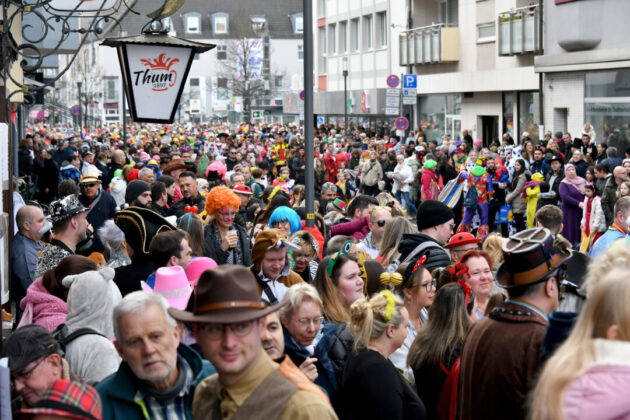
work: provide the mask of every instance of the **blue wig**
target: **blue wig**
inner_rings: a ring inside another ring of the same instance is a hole
[[[289,207],[285,206],[280,206],[274,210],[269,220],[269,227],[273,229],[273,224],[276,222],[284,221],[288,220],[291,226],[291,234],[301,230],[302,228],[301,220],[297,212]]]

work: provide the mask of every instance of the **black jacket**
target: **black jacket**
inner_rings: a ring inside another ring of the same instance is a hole
[[[59,181],[59,171],[56,162],[52,159],[44,159],[37,164],[34,169],[37,179],[37,186],[39,190],[39,201],[44,204],[48,204],[56,198]],[[49,192],[45,192],[47,188]]]
[[[176,202],[170,209],[171,214],[175,215],[178,219],[182,216],[186,214],[185,207],[188,206],[192,206],[196,205],[199,209],[199,213],[202,212],[205,206],[205,199],[202,195],[198,193],[196,199],[191,199],[183,198]]]
[[[98,229],[102,227],[107,219],[113,219],[117,206],[115,199],[106,191],[101,191],[98,196],[91,202],[84,194],[79,194],[79,200],[83,206],[89,209],[89,213],[87,216],[87,221],[93,226],[95,235],[91,249],[92,251],[101,252],[105,251],[103,245],[98,236]],[[98,199],[96,205],[92,204]]]
[[[28,149],[19,147],[18,152],[18,173],[20,177],[32,174],[33,168],[33,160]]]
[[[418,233],[416,234],[403,234],[403,237],[398,247],[400,254],[399,260],[402,262],[415,248],[424,243],[429,242],[434,243],[420,252],[414,257],[414,261],[425,255],[427,256],[427,260],[425,266],[430,272],[436,268],[443,268],[452,263],[448,251],[441,246],[436,240],[422,233]]]
[[[123,297],[131,292],[141,290],[140,281],[145,281],[154,270],[152,260],[147,256],[141,256],[138,258],[132,258],[132,263],[126,266],[122,266],[115,269],[115,276],[113,280],[118,287]]]
[[[220,248],[221,243],[217,243],[212,239],[212,235],[210,233],[210,228],[214,222],[213,222],[204,228],[204,256],[211,258],[219,265],[227,263],[228,256],[228,252],[224,251]],[[243,265],[247,267],[251,266],[252,262],[250,248],[250,244],[251,242],[246,230],[242,227],[235,223],[233,223],[232,228],[239,231],[239,243],[238,245],[241,249],[243,257]]]

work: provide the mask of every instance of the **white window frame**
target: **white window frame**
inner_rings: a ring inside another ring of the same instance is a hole
[[[217,45],[216,49],[217,53],[217,60],[222,61],[227,59],[227,47],[224,45]],[[222,59],[219,53],[223,53],[224,55],[224,57]]]
[[[212,16],[212,30],[214,34],[225,34],[229,33],[229,15],[226,13],[214,13]],[[224,29],[218,29],[218,27],[221,23],[224,25]]]
[[[372,50],[374,47],[374,18],[372,14],[368,14],[363,16],[361,20],[362,31],[361,42],[362,40],[362,45],[363,50]]]
[[[184,16],[184,22],[185,32],[188,34],[201,34],[202,30],[202,22],[201,15],[197,13],[189,13]],[[197,20],[197,24],[196,28],[193,26],[191,24],[193,20]]]
[[[342,21],[338,23],[338,52],[343,53],[347,53],[349,45],[348,44],[348,20]]]
[[[360,22],[359,18],[355,18],[350,21],[350,52],[356,52],[360,51],[361,43],[361,39]]]
[[[387,47],[388,43],[388,36],[387,13],[384,11],[376,13],[376,29],[375,33],[376,43],[376,48],[382,48]]]
[[[336,54],[337,50],[337,43],[336,45],[337,40],[336,31],[337,26],[336,23],[333,23],[328,25],[328,32],[327,36],[328,40],[328,45],[327,50],[328,56],[332,56]]]
[[[496,41],[496,22],[487,22],[483,23],[477,24],[476,29],[477,43],[487,43]],[[480,30],[488,28],[493,28],[494,30],[492,35],[488,35],[480,36]]]
[[[301,13],[296,13],[291,16],[291,19],[294,33],[297,34],[302,34],[303,32],[303,14]]]

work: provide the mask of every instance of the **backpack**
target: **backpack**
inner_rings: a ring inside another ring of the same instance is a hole
[[[475,187],[471,185],[471,187],[466,194],[463,204],[465,208],[472,210],[476,209],[477,205],[477,191]]]
[[[102,337],[107,338],[102,334],[95,330],[90,328],[80,328],[76,330],[71,333],[68,332],[68,328],[66,324],[61,324],[51,333],[59,345],[59,347],[65,355],[67,345],[75,339],[81,336],[91,334],[98,335]]]
[[[457,397],[458,379],[460,367],[461,356],[457,357],[450,370],[447,370],[444,364],[440,362],[441,369],[447,374],[447,378],[440,393],[436,408],[436,419],[443,420],[455,420],[457,412]]]

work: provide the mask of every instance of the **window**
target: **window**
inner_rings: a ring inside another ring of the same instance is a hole
[[[117,100],[118,96],[118,92],[116,80],[114,79],[107,79],[106,82],[106,100]]]
[[[298,44],[297,49],[298,60],[302,61],[304,57],[303,45],[302,44]]]
[[[326,50],[327,46],[326,41],[327,43],[326,36],[326,27],[318,27],[318,68],[319,74],[326,74]]]
[[[386,12],[380,12],[376,14],[377,23],[377,27],[376,38],[377,48],[379,48],[387,46],[388,31],[387,26],[387,17]]]
[[[194,87],[199,88],[200,85],[199,78],[191,78],[190,81],[190,87]]]
[[[494,22],[488,22],[490,23],[477,24],[477,42],[487,42],[496,40],[496,27]]]
[[[359,19],[357,18],[351,20],[350,29],[350,34],[351,50],[354,51],[358,51],[359,49]]]
[[[327,52],[328,50],[328,55],[334,55],[336,52],[336,24],[331,24],[329,25],[328,26],[328,45]]]
[[[217,55],[217,60],[226,60],[227,58],[227,47],[224,45],[219,45],[216,47]]]
[[[229,15],[225,13],[214,13],[211,19],[212,25],[212,29],[215,34],[227,34],[229,29],[228,30],[229,20]]]
[[[191,34],[201,34],[201,16],[197,13],[189,13],[184,16],[185,29],[186,33]]]
[[[326,17],[326,9],[325,4],[326,6],[326,0],[318,0],[317,3],[317,17],[320,18]]]
[[[362,38],[363,42],[363,49],[373,49],[373,19],[372,15],[364,15],[362,24],[363,34]]]
[[[348,51],[347,34],[347,21],[344,21],[339,23],[339,31],[338,35],[339,45],[338,50],[343,53],[345,53]]]
[[[264,31],[267,27],[267,21],[265,17],[263,16],[252,16],[251,18],[250,16],[253,31],[257,33],[260,32]]]
[[[291,19],[294,33],[298,33],[299,34],[303,33],[303,17],[302,13],[297,13],[293,15],[292,14]]]
[[[281,89],[283,86],[283,77],[281,76],[276,76],[274,82],[276,90],[277,89]]]
[[[200,54],[199,53],[195,53],[193,59],[193,61],[199,61],[200,57]]]
[[[585,93],[584,103],[585,117],[584,121],[590,123],[597,134],[597,140],[624,151],[630,141],[630,133],[627,128],[630,117],[630,70],[621,69],[609,71],[593,71],[585,73]]]
[[[538,141],[539,126],[540,120],[540,108],[539,104],[540,96],[538,92],[532,92],[522,91],[518,93],[518,122],[519,120],[518,132],[522,132],[526,131],[530,134],[530,138],[535,141]]]
[[[227,100],[228,98],[228,79],[226,78],[217,78],[217,99],[220,100]]]

